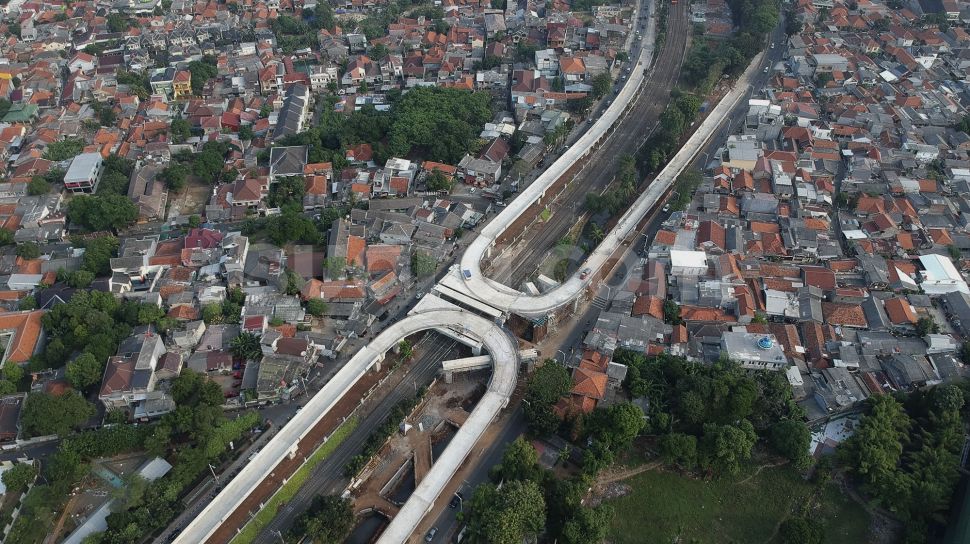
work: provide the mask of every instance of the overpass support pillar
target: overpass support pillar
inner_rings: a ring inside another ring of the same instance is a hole
[[[373,367],[376,372],[380,372],[382,368],[381,364],[385,357],[385,353],[381,353],[374,362]]]
[[[444,377],[446,385],[447,384],[452,384],[453,382],[453,372],[448,371],[450,372],[444,372]]]
[[[481,344],[477,344],[477,345],[472,347],[471,351],[472,351],[473,355],[477,356],[481,355],[482,351],[482,346]]]
[[[294,459],[296,456],[298,452],[298,443],[294,443],[290,448],[288,451],[287,455],[289,459]]]

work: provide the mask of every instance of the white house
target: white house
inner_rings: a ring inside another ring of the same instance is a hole
[[[956,291],[966,294],[970,294],[970,289],[964,279],[949,258],[939,255],[932,254],[919,256],[920,261],[923,267],[921,285],[924,292],[929,295],[940,295]]]
[[[671,275],[678,276],[698,276],[708,273],[707,254],[703,251],[675,250],[670,250],[671,270]]]

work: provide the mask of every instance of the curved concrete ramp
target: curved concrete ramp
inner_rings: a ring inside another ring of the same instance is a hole
[[[573,301],[597,278],[597,273],[664,195],[702,147],[710,140],[724,119],[748,91],[746,83],[760,66],[762,56],[758,55],[752,62],[733,90],[721,100],[687,141],[625,213],[581,266],[580,271],[587,268],[591,271],[584,280],[577,272],[556,288],[537,296],[522,293],[482,275],[481,262],[491,250],[499,236],[536,201],[543,197],[545,190],[577,160],[584,158],[587,151],[616,120],[620,112],[614,111],[623,99],[629,100],[642,78],[642,74],[631,78],[614,104],[592,129],[483,229],[462,255],[458,278],[464,291],[496,308],[526,316],[542,316]],[[455,284],[453,277],[450,286]]]
[[[300,441],[366,372],[405,337],[429,329],[463,326],[464,335],[478,337],[495,362],[493,374],[485,395],[405,506],[384,533],[405,535],[395,541],[382,536],[382,542],[404,542],[409,530],[413,530],[492,420],[507,404],[515,386],[519,357],[517,340],[494,322],[462,310],[438,309],[414,314],[390,326],[356,354],[262,449],[180,534],[175,542],[183,544],[205,543],[284,457],[295,451]]]

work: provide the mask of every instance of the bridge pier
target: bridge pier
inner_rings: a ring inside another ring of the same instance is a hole
[[[374,363],[372,368],[373,368],[375,372],[380,372],[382,368],[381,364],[385,357],[385,353],[381,353],[376,359]]]

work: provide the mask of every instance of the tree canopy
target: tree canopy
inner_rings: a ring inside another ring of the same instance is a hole
[[[559,363],[548,358],[534,373],[530,378],[527,387],[524,408],[525,417],[531,432],[541,436],[554,433],[561,423],[552,410],[552,406],[564,395],[569,391],[572,385],[572,379],[567,369]]]
[[[105,364],[94,357],[91,353],[85,352],[69,363],[66,368],[66,377],[76,389],[86,390],[92,386],[101,383],[102,375]]]
[[[27,437],[50,435],[55,434],[64,436],[93,416],[95,412],[94,406],[75,391],[69,391],[59,395],[54,395],[42,393],[31,393],[27,398],[21,417],[21,424]]]
[[[970,385],[964,382],[960,385],[941,385],[916,391],[907,395],[879,395],[868,398],[868,410],[853,435],[840,446],[840,459],[860,482],[863,491],[904,520],[907,538],[923,539],[932,527],[945,523],[947,509],[959,478],[960,455],[963,447],[965,426],[970,418],[965,407]]]
[[[67,138],[67,139],[56,141],[48,145],[44,153],[43,157],[48,160],[55,162],[61,162],[73,158],[82,152],[85,144],[84,140],[80,138]]]
[[[138,209],[127,196],[115,194],[102,195],[77,195],[68,203],[67,216],[71,223],[78,225],[90,231],[115,230],[124,228],[134,223],[138,217]]]
[[[525,537],[539,534],[545,523],[545,502],[539,485],[533,481],[513,480],[505,483],[501,489],[490,483],[480,485],[476,490],[471,500],[468,519],[468,533],[472,542],[492,544],[520,544]]]
[[[293,528],[294,538],[299,538],[305,536],[310,538],[313,543],[324,544],[344,541],[349,534],[354,524],[354,517],[351,500],[331,495],[319,495],[314,498],[309,507],[296,521]]]
[[[25,490],[30,483],[33,482],[37,474],[37,469],[33,464],[23,463],[19,463],[2,473],[2,482],[6,488],[7,492],[14,493]]]

